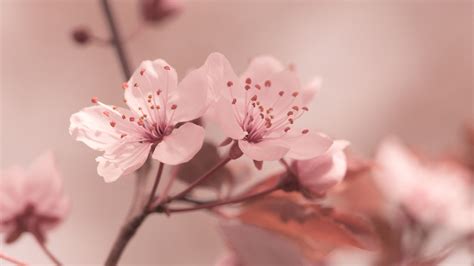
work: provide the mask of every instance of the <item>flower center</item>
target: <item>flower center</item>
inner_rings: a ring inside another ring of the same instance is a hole
[[[291,129],[296,120],[300,118],[304,113],[308,111],[308,107],[302,107],[295,103],[299,98],[299,92],[296,90],[290,94],[287,90],[276,90],[272,85],[272,80],[266,80],[261,84],[255,83],[254,85],[251,78],[246,78],[244,88],[244,97],[236,98],[233,90],[240,88],[235,88],[233,81],[228,81],[227,84],[232,100],[234,115],[240,126],[247,134],[244,139],[252,143],[257,143],[264,139],[280,138],[287,134]],[[305,134],[309,132],[306,128],[300,134]]]

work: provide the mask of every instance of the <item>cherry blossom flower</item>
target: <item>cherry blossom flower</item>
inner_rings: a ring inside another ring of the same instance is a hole
[[[93,149],[105,152],[96,159],[98,163],[98,172],[106,182],[113,182],[123,175],[131,173],[143,165],[152,150],[152,158],[169,165],[176,165],[189,161],[198,152],[202,145],[205,133],[203,128],[192,123],[188,122],[201,116],[206,110],[208,79],[202,69],[198,69],[189,73],[178,85],[177,72],[163,60],[159,59],[154,61],[144,61],[134,73],[129,81],[123,84],[125,101],[131,110],[104,104],[95,98],[91,99],[95,106],[85,108],[71,116],[70,123],[70,134]]]
[[[295,72],[286,68],[274,58],[267,56],[260,56],[252,60],[248,68],[241,76],[237,77],[229,63],[223,55],[215,53],[209,56],[206,63],[212,71],[214,81],[213,86],[215,91],[217,102],[215,106],[215,118],[225,134],[230,138],[238,141],[238,145],[244,154],[256,161],[277,160],[285,156],[296,159],[308,159],[324,153],[333,143],[330,139],[315,132],[311,132],[307,129],[298,129],[295,125],[296,121],[305,113],[309,111],[307,105],[320,84],[319,78],[303,89]]]
[[[473,192],[473,186],[469,182],[472,175],[467,169],[456,163],[447,161],[426,161],[419,157],[402,145],[400,141],[394,138],[389,138],[382,143],[376,155],[376,170],[375,175],[377,183],[387,197],[397,203],[402,204],[409,213],[420,222],[430,225],[437,224],[458,231],[473,231],[474,207],[471,196]]]
[[[17,166],[15,166],[1,172],[0,177],[0,232],[5,233],[5,243],[11,243],[18,239],[23,233],[28,232],[33,234],[39,241],[44,242],[46,239],[46,232],[60,224],[65,217],[69,209],[69,201],[63,193],[63,188],[61,176],[56,167],[53,156],[51,152],[47,152],[38,157],[27,169]]]
[[[340,182],[345,177],[348,165],[346,156],[344,150],[349,144],[349,142],[342,140],[336,140],[330,148],[330,149],[323,154],[307,160],[297,160],[292,163],[292,168],[294,171],[302,188],[310,193],[310,194],[319,196],[324,194],[329,189]]]

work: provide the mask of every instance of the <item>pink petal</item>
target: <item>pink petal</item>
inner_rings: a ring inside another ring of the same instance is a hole
[[[201,117],[205,112],[211,102],[207,94],[211,91],[210,79],[207,66],[203,65],[202,67],[191,72],[181,81],[176,90],[170,91],[170,95],[169,104],[176,104],[177,107],[173,116],[173,122],[182,122],[189,121]]]
[[[288,70],[284,70],[284,71],[276,73],[271,76],[259,85],[263,88],[259,91],[257,95],[259,100],[263,106],[272,107],[278,100],[278,104],[275,111],[276,112],[280,111],[279,109],[283,108],[285,112],[293,106],[297,106],[302,107],[302,99],[300,94],[301,86],[300,81],[296,73]],[[269,87],[265,87],[265,82],[268,82]],[[292,95],[297,95],[296,97]]]
[[[137,134],[135,130],[130,130],[130,123],[128,120],[132,113],[122,108],[117,109],[121,114],[125,114],[127,116],[127,120],[122,119],[121,115],[112,110],[112,108],[108,108],[105,106],[99,105],[97,106],[87,107],[76,113],[71,116],[70,121],[69,133],[77,140],[82,142],[94,150],[104,151],[108,147],[120,140],[121,134],[125,133],[131,135]],[[116,123],[115,127],[110,126],[112,121]],[[107,117],[104,113],[108,114]]]
[[[205,132],[203,128],[192,123],[186,123],[178,128],[173,130],[171,134],[167,136],[157,145],[153,154],[153,158],[166,164],[175,165],[187,162],[192,159],[201,148],[204,140]]]
[[[314,98],[317,93],[319,93],[321,87],[322,81],[321,77],[317,77],[303,87],[302,92],[302,103],[304,106],[308,106]]]
[[[272,140],[264,140],[258,143],[250,143],[244,140],[239,140],[239,146],[244,154],[254,160],[259,161],[267,161],[278,160],[282,158],[290,149],[286,147],[283,147],[281,142]]]
[[[284,70],[283,64],[273,57],[265,55],[259,56],[252,59],[247,69],[241,76],[243,83],[247,78],[251,78],[253,82],[258,83],[262,83],[266,80],[270,78],[275,74]]]
[[[305,134],[300,134],[284,138],[287,146],[290,150],[287,154],[288,157],[293,159],[300,160],[310,159],[323,154],[330,148],[333,143],[333,141],[325,135],[318,133],[309,132]]]
[[[143,61],[133,74],[131,78],[126,85],[124,96],[128,106],[138,115],[146,114],[150,118],[152,122],[157,122],[158,113],[158,109],[151,109],[150,107],[151,103],[148,103],[148,96],[151,95],[153,100],[153,105],[160,105],[162,109],[166,103],[168,93],[177,88],[178,81],[176,71],[165,61],[161,59],[153,61]],[[164,101],[159,99],[165,99]]]
[[[233,107],[232,103],[222,97],[215,106],[215,112],[214,114],[216,121],[226,136],[236,140],[244,138],[246,134],[240,126],[235,113]]]
[[[114,182],[120,177],[134,172],[142,166],[148,157],[152,144],[150,143],[128,142],[126,140],[122,140],[113,146],[107,149],[103,156],[97,157],[96,160],[98,163],[98,174],[104,178],[105,182]]]
[[[232,97],[239,98],[244,97],[243,88],[238,77],[235,73],[231,65],[225,56],[219,53],[213,53],[208,56],[203,67],[208,75],[209,80],[210,84],[210,91],[209,95],[214,102],[217,102],[221,97],[225,97],[230,100]],[[233,90],[233,95],[234,96],[230,97],[229,90]],[[230,83],[232,85],[229,87]]]
[[[308,190],[317,194],[323,193],[343,179],[347,170],[347,159],[344,150],[349,144],[347,141],[337,140],[326,153],[317,157],[307,160],[296,161],[295,163],[299,181]]]

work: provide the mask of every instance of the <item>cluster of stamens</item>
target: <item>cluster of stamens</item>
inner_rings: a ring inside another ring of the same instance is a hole
[[[245,93],[245,102],[239,104],[239,99],[234,97],[233,90],[239,88],[234,88],[234,84],[231,80],[227,82],[227,87],[229,88],[232,99],[231,103],[234,107],[234,114],[242,129],[247,132],[246,139],[250,142],[258,142],[272,133],[276,133],[277,137],[281,137],[291,130],[292,126],[297,119],[303,115],[303,113],[308,111],[308,107],[301,107],[294,104],[295,100],[299,95],[298,91],[293,92],[290,97],[285,98],[285,91],[277,91],[277,96],[274,102],[266,106],[259,100],[259,94],[265,90],[273,90],[271,80],[266,80],[261,84],[252,84],[252,78],[246,78],[244,87]],[[239,109],[238,104],[243,105],[243,115]],[[310,130],[304,129],[300,134],[307,134]],[[289,102],[285,99],[290,99]]]
[[[155,142],[160,141],[165,136],[170,134],[174,127],[172,124],[173,117],[175,110],[179,107],[175,104],[169,104],[167,101],[167,95],[163,95],[161,89],[156,89],[153,93],[149,93],[146,95],[142,93],[145,101],[146,101],[146,113],[142,107],[138,107],[139,116],[127,116],[124,114],[119,112],[119,109],[115,106],[107,105],[99,101],[97,97],[93,97],[91,100],[92,103],[99,105],[106,109],[106,110],[101,113],[109,120],[109,125],[121,133],[120,137],[124,138],[129,135],[125,132],[129,132],[131,127],[135,131],[137,131],[144,137],[136,141],[143,142]],[[136,82],[133,84],[133,88],[129,88],[129,83],[124,82],[122,85],[123,90],[132,89],[140,90],[141,93],[140,85]],[[145,79],[144,82],[151,82],[146,75],[146,70],[142,69],[139,73]],[[113,117],[117,116],[120,117],[125,123],[118,123]],[[170,66],[164,66],[164,70],[170,70]],[[113,112],[116,116],[110,116]]]

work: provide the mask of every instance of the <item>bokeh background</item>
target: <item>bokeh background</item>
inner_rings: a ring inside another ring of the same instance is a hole
[[[367,155],[372,154],[378,142],[388,134],[397,134],[409,143],[431,153],[455,149],[460,146],[463,124],[473,120],[473,1],[282,1],[184,1],[184,10],[180,15],[155,26],[146,26],[140,33],[126,43],[134,68],[144,59],[164,58],[183,75],[191,68],[201,65],[210,52],[219,51],[226,55],[238,71],[243,70],[250,57],[262,54],[271,54],[287,63],[294,63],[306,81],[316,74],[324,79],[323,89],[310,109],[312,114],[303,117],[311,126],[334,137],[351,140],[355,151]],[[107,37],[109,32],[98,0],[0,0],[1,30],[0,42],[1,130],[1,167],[28,163],[45,149],[51,149],[56,153],[60,169],[64,175],[66,190],[72,199],[73,207],[67,221],[50,235],[49,247],[67,264],[101,264],[127,212],[134,185],[133,177],[123,178],[112,184],[107,184],[97,175],[95,158],[98,154],[70,137],[68,131],[70,115],[89,104],[90,96],[97,96],[105,102],[115,104],[122,103],[122,73],[112,48],[95,45],[82,47],[71,41],[71,31],[79,25],[87,26],[97,35]],[[211,265],[224,249],[213,218],[202,212],[175,216],[171,218],[154,216],[147,220],[125,253],[122,262],[130,264],[191,265]],[[130,34],[141,24],[137,0],[111,1],[124,36]],[[14,245],[0,247],[7,253],[33,263],[49,263],[31,237],[25,235]],[[209,137],[216,136],[214,130],[209,130]]]

